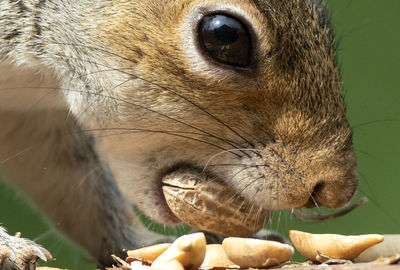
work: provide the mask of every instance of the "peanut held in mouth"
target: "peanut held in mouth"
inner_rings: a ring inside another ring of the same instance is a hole
[[[353,236],[347,236],[335,234],[312,234],[294,230],[290,230],[289,235],[290,239],[295,247],[301,254],[309,259],[316,261],[319,261],[319,255],[324,255],[330,258],[335,259],[353,260],[363,251],[372,246],[383,241],[383,235],[372,234]]]
[[[168,175],[163,178],[163,192],[167,203],[173,213],[181,220],[189,225],[199,229],[230,236],[240,236],[244,237],[249,236],[260,230],[267,222],[272,212],[255,206],[247,201],[234,190],[218,182],[210,180],[206,180],[196,175],[188,173],[177,172]]]

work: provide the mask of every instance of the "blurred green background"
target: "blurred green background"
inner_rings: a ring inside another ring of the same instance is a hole
[[[331,12],[333,24],[339,44],[339,61],[341,66],[344,94],[348,109],[348,118],[354,130],[354,141],[360,177],[360,186],[357,198],[367,196],[371,202],[336,220],[317,224],[307,224],[297,221],[290,213],[284,212],[276,214],[274,220],[268,227],[284,234],[290,229],[296,229],[313,232],[324,232],[350,234],[375,233],[400,233],[400,105],[400,0],[329,0],[327,2]],[[72,269],[95,269],[94,265],[83,251],[62,237],[48,226],[38,212],[31,209],[22,197],[14,192],[12,188],[0,182],[0,220],[10,233],[21,232],[24,236],[35,240],[50,250],[57,259],[57,261],[47,264]]]

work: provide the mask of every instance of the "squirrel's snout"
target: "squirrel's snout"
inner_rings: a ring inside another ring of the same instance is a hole
[[[245,174],[239,174],[233,178],[234,182],[230,184],[239,187],[241,193],[257,205],[261,205],[265,209],[275,210],[294,209],[304,207],[316,207],[323,206],[331,208],[338,208],[344,206],[351,200],[355,193],[358,184],[356,166],[353,154],[351,150],[338,153],[312,149],[295,149],[287,145],[282,146],[278,143],[266,147],[262,153],[262,157],[256,157],[248,161],[249,167]],[[266,164],[261,167],[260,164]],[[257,164],[252,166],[252,163]]]

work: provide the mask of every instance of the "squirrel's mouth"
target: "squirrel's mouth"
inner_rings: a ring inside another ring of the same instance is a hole
[[[181,235],[190,231],[192,227],[198,229],[228,236],[250,236],[257,232],[269,222],[273,214],[272,210],[258,207],[252,202],[241,196],[213,173],[206,170],[202,170],[197,167],[185,164],[179,164],[159,175],[156,199],[152,203],[159,214],[151,218],[145,214],[147,211],[134,206],[135,212],[145,227],[154,232],[167,235]],[[293,211],[294,216],[305,222],[320,222],[336,218],[349,212],[364,202],[360,201],[336,211],[322,215],[314,216],[300,209]]]

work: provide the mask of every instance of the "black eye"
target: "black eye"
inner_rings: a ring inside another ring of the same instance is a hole
[[[216,14],[205,16],[199,26],[199,34],[201,46],[205,53],[215,60],[221,63],[241,67],[247,67],[250,62],[250,52],[251,46],[250,35],[248,30],[243,23],[233,17],[226,15]]]

